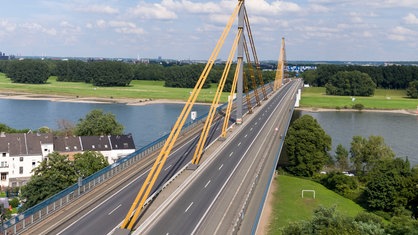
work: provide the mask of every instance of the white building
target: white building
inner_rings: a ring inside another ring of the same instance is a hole
[[[81,153],[88,150],[101,152],[109,162],[110,165],[121,158],[126,156],[135,151],[135,147],[132,135],[102,136],[54,136],[50,134],[16,133],[9,134],[7,133],[0,133],[0,187],[13,187],[25,185],[32,175],[32,169],[36,167],[52,152],[69,155],[70,159],[75,153]]]
[[[13,186],[12,187],[24,185],[28,181],[32,174],[32,169],[39,165],[39,164],[48,154],[53,152],[53,138],[52,134],[14,133],[10,134],[0,133],[0,183],[1,187]]]

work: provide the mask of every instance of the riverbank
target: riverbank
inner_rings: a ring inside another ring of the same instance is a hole
[[[89,97],[77,97],[57,95],[34,94],[28,93],[4,92],[0,92],[0,99],[30,100],[46,100],[54,102],[61,102],[84,103],[107,103],[133,105],[146,105],[164,103],[168,103],[183,104],[187,102],[182,100],[160,99],[146,99],[124,98],[111,98]],[[209,105],[209,103],[197,103],[203,105]]]
[[[297,110],[309,112],[370,112],[389,113],[407,114],[410,115],[417,115],[418,117],[418,108],[417,110],[407,109],[392,109],[394,110],[388,109],[365,109],[361,110],[353,109],[338,109],[324,108],[306,107],[299,107],[294,109]]]

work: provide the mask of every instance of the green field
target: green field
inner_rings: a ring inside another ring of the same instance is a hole
[[[187,100],[189,98],[192,88],[172,88],[164,87],[164,81],[154,81],[134,80],[131,82],[129,87],[96,87],[91,84],[80,82],[60,82],[56,81],[56,77],[50,77],[46,84],[27,84],[13,83],[2,73],[0,73],[0,91],[15,92],[22,92],[36,94],[73,96],[82,98],[83,97],[116,98],[151,99]],[[199,95],[197,102],[211,102],[215,93],[216,93],[217,84],[211,84],[210,89],[202,89]],[[228,94],[224,92],[222,95],[221,102],[226,102]]]
[[[272,213],[270,219],[269,234],[274,235],[280,234],[280,229],[292,221],[295,222],[301,220],[308,220],[312,217],[314,209],[321,205],[327,207],[331,207],[335,205],[339,213],[353,217],[356,216],[359,212],[364,210],[364,209],[352,201],[339,195],[319,184],[312,181],[290,176],[280,175],[276,177],[273,183],[276,184],[277,189],[274,193]],[[301,190],[315,190],[316,197],[314,200],[312,193],[305,193],[304,198],[301,197]]]
[[[413,99],[407,98],[405,90],[397,90],[375,89],[375,95],[371,97],[354,97],[356,101],[352,102],[352,97],[346,96],[333,96],[325,95],[325,87],[310,87],[308,88],[303,88],[302,93],[302,98],[300,102],[300,107],[329,108],[333,109],[338,108],[344,109],[345,108],[351,108],[354,103],[363,104],[366,109],[375,109],[388,110],[401,109],[416,110],[418,103],[418,99]]]

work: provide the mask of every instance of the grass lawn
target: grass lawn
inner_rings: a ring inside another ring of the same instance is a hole
[[[129,87],[98,87],[82,82],[62,82],[56,81],[56,77],[50,77],[46,84],[27,84],[13,83],[2,73],[0,73],[0,91],[15,92],[23,92],[36,94],[57,95],[80,97],[120,98],[145,99],[161,99],[182,100],[186,100],[189,98],[192,88],[172,88],[164,87],[164,81],[154,81],[134,80],[131,82]],[[211,84],[210,89],[202,89],[198,97],[197,102],[211,102],[217,89],[217,84]],[[228,94],[224,92],[222,95],[221,102],[226,102]]]
[[[321,205],[326,207],[330,207],[336,205],[338,212],[352,217],[356,216],[359,212],[364,210],[364,209],[352,201],[339,195],[332,191],[327,189],[322,185],[309,180],[302,179],[295,177],[283,175],[278,175],[273,182],[275,184],[277,189],[273,196],[273,211],[270,220],[270,225],[268,234],[275,235],[280,234],[280,229],[292,221],[309,220],[312,216],[314,209]],[[301,196],[301,190],[315,190],[316,196],[314,200],[312,193],[305,193],[303,199]]]
[[[338,107],[344,110],[344,107],[351,108],[354,103],[363,104],[366,109],[404,109],[415,110],[418,105],[418,99],[413,99],[407,98],[405,90],[397,90],[375,89],[375,95],[371,97],[355,97],[355,102],[352,101],[351,97],[347,96],[333,96],[325,95],[325,87],[310,87],[308,88],[303,88],[302,93],[302,97],[300,102],[300,106],[303,107],[330,108],[334,109]]]

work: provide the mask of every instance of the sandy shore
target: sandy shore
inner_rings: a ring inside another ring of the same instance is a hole
[[[27,100],[46,100],[54,102],[65,102],[88,103],[117,103],[129,105],[145,105],[163,103],[174,103],[183,104],[186,102],[182,100],[156,99],[148,99],[116,98],[111,98],[89,97],[82,97],[64,96],[56,95],[34,94],[26,93],[4,92],[0,92],[0,99],[4,99]],[[206,103],[198,103],[201,104],[208,104]]]
[[[66,96],[54,95],[36,94],[26,93],[6,92],[2,91],[4,92],[0,92],[0,99],[32,100],[47,100],[55,102],[65,102],[88,103],[117,103],[129,105],[146,105],[153,104],[170,103],[183,104],[187,102],[181,100],[159,99],[121,98],[113,98],[87,97],[80,97]],[[359,112],[358,110],[354,109],[340,109],[310,108],[296,108],[296,110],[300,110],[310,112]],[[369,109],[365,109],[360,112],[376,112],[396,113],[414,115],[418,115],[418,110],[385,110]],[[202,105],[210,105],[210,103],[196,103]]]
[[[395,113],[413,115],[418,115],[418,110],[408,110],[404,109],[398,110],[389,110],[369,109],[364,109],[360,111],[355,109],[335,109],[315,108],[305,108],[301,107],[303,108],[296,108],[296,110],[298,110],[310,112],[372,112],[391,113]]]

